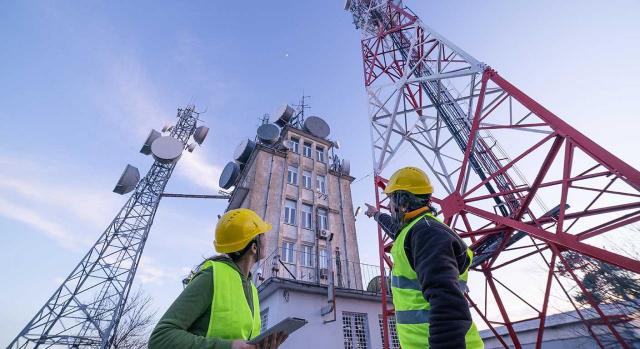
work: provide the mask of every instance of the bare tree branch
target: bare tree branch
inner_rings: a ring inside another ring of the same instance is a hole
[[[609,319],[628,343],[640,343],[640,275],[587,256],[582,255],[573,251],[566,251],[562,253],[566,259],[571,269],[579,278],[590,295],[609,317]],[[586,328],[579,330],[584,335],[587,331],[595,333],[605,348],[617,348],[619,344],[613,335],[603,325],[598,319],[592,319]],[[577,303],[586,311],[594,312],[589,303],[588,295],[576,288],[572,296]],[[636,259],[640,259],[640,249],[631,242],[625,249],[631,252],[631,256]],[[569,270],[562,265],[557,269],[562,275],[570,279]],[[640,234],[640,225],[628,228]]]
[[[157,312],[150,310],[151,298],[143,292],[140,287],[134,293],[130,295],[124,309],[112,346],[115,349],[142,349],[147,348],[150,328]]]

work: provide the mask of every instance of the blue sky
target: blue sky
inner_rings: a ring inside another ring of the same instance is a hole
[[[303,90],[311,97],[312,113],[325,117],[333,127],[331,136],[342,143],[341,155],[352,160],[352,174],[359,178],[352,188],[356,206],[372,200],[371,167],[366,97],[364,92],[359,37],[340,1],[282,1],[263,2],[149,2],[3,2],[0,21],[0,236],[3,289],[0,298],[0,343],[7,343],[22,328],[76,264],[126,199],[110,192],[127,162],[146,172],[152,160],[137,152],[149,130],[174,120],[175,108],[195,102],[211,131],[202,147],[182,158],[167,190],[173,192],[216,193],[219,172],[242,139],[253,135],[260,115],[273,112],[281,103],[297,101]],[[496,68],[501,74],[558,115],[636,168],[640,167],[637,108],[640,67],[633,58],[640,56],[640,3],[633,1],[594,2],[576,1],[413,1],[406,2],[426,23],[478,59]],[[216,215],[224,210],[224,203],[209,201],[180,201],[168,199],[161,203],[136,281],[154,298],[154,306],[162,312],[181,289],[179,281],[186,270],[212,251],[211,242]],[[359,218],[358,227],[362,261],[377,264],[376,247],[366,237],[375,232],[371,223]]]

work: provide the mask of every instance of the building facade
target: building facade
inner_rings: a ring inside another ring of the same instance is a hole
[[[250,155],[240,166],[240,172],[230,199],[228,209],[243,207],[254,210],[273,226],[273,230],[265,234],[268,252],[264,261],[256,270],[257,284],[272,276],[327,284],[329,273],[333,273],[338,287],[362,289],[363,285],[355,227],[355,220],[350,185],[354,179],[344,168],[336,166],[335,145],[332,141],[314,135],[302,127],[286,124],[281,128],[278,140],[271,143],[263,142],[257,137],[255,141],[243,142],[236,154],[242,154],[245,146],[250,148]]]
[[[331,301],[328,299],[327,286],[287,279],[271,277],[259,286],[263,330],[288,317],[305,318],[309,323],[290,336],[280,348],[285,349],[303,348],[310,349],[341,348],[350,349],[382,349],[382,324],[380,294],[362,290],[344,289],[336,288]],[[391,326],[391,349],[399,349],[400,345],[395,330],[395,326]],[[323,316],[324,309],[330,311]]]
[[[336,143],[328,139],[328,125],[323,137],[322,127],[286,120],[278,124],[262,124],[255,139],[245,140],[236,150],[234,162],[228,164],[221,177],[221,187],[228,189],[233,186],[227,210],[243,207],[251,209],[272,225],[273,229],[265,234],[267,254],[252,272],[259,291],[263,329],[267,328],[288,317],[306,318],[308,324],[291,336],[281,348],[382,348],[382,326],[379,266],[361,264],[355,228],[355,214],[351,194],[351,184],[354,179],[349,173],[349,163],[336,157]],[[394,327],[391,323],[392,349],[400,348]],[[269,136],[262,129],[271,128],[278,135]]]

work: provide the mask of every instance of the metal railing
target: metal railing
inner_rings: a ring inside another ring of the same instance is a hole
[[[339,252],[334,250],[331,257],[324,255],[314,247],[311,252],[292,249],[285,250],[281,248],[271,251],[268,256],[260,261],[254,272],[254,281],[257,286],[273,277],[326,286],[332,281],[336,288],[365,291],[377,293],[381,293],[380,280],[380,266],[345,260]]]

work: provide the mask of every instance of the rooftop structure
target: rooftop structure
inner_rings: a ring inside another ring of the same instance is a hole
[[[273,231],[266,234],[268,257],[256,268],[257,284],[270,277],[281,277],[328,285],[330,274],[336,277],[337,286],[361,290],[365,287],[360,266],[358,246],[355,229],[355,219],[350,186],[354,179],[349,174],[349,162],[336,156],[337,142],[329,140],[330,126],[321,118],[316,116],[304,117],[305,104],[297,110],[287,104],[279,111],[274,124],[264,120],[255,137],[241,142],[234,155],[234,161],[227,164],[220,179],[220,186],[227,189],[233,186],[227,210],[241,207],[252,209],[273,225]]]

